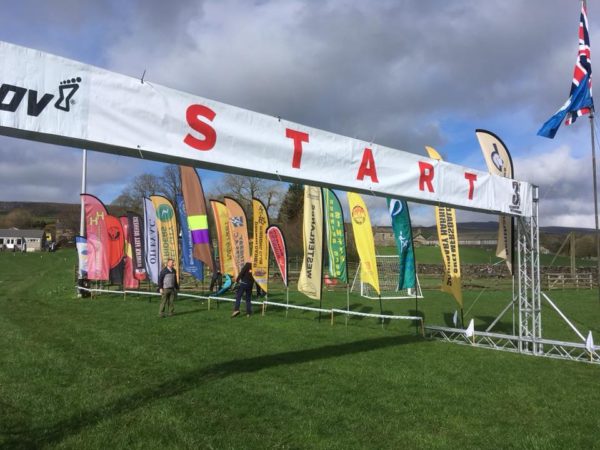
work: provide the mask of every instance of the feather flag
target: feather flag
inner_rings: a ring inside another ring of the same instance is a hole
[[[332,190],[323,188],[325,220],[325,227],[327,240],[329,277],[340,280],[343,284],[348,282],[347,271],[347,261],[343,211],[339,200],[336,195]]]
[[[81,194],[84,206],[85,215],[86,233],[88,257],[88,279],[93,280],[100,280],[107,281],[109,278],[110,262],[109,249],[109,239],[106,218],[108,214],[104,205],[97,197],[89,194]]]
[[[490,173],[509,178],[513,178],[513,165],[511,156],[507,148],[501,139],[493,133],[485,130],[477,129],[476,135],[483,153],[486,164]],[[512,217],[500,215],[499,220],[498,239],[496,252],[496,256],[505,260],[509,271],[512,275],[513,257],[513,242],[514,226]]]
[[[416,278],[415,263],[410,216],[407,202],[403,200],[391,199],[387,199],[388,210],[390,215],[398,253],[399,261],[399,269],[398,290],[412,288],[416,287]]]
[[[179,248],[177,222],[174,208],[170,201],[163,196],[153,195],[150,198],[155,208],[160,247],[160,257],[163,264],[166,264],[168,259],[173,259],[178,281],[180,276],[179,263]]]
[[[204,263],[214,273],[215,269],[208,224],[206,204],[202,185],[199,177],[195,169],[185,166],[180,166],[182,192],[184,199],[188,220],[188,225],[192,235],[192,240],[194,247],[194,257]]]
[[[234,279],[236,279],[239,272],[246,262],[251,262],[247,224],[247,220],[246,215],[242,207],[238,202],[231,198],[225,197],[224,201],[228,211],[230,236],[233,244],[233,251],[235,268]]]
[[[591,113],[594,109],[592,93],[592,74],[590,42],[588,28],[587,12],[585,1],[582,1],[579,28],[579,40],[578,53],[573,76],[569,97],[565,103],[540,129],[537,134],[544,137],[553,138],[558,130],[563,120],[567,126],[576,121],[577,117]]]
[[[252,267],[254,280],[264,292],[268,292],[269,266],[269,245],[266,234],[266,231],[269,226],[269,220],[266,208],[262,202],[256,198],[252,198],[253,212],[253,236]]]
[[[181,243],[183,271],[190,274],[200,281],[204,280],[203,271],[204,267],[202,262],[193,257],[193,248],[192,237],[187,222],[187,215],[184,200],[181,195],[177,195],[176,198],[180,224],[181,228]]]
[[[128,224],[128,230],[129,232],[128,239],[132,248],[132,261],[135,278],[140,281],[146,279],[145,259],[144,236],[143,219],[138,214],[131,212],[127,212]]]
[[[435,211],[440,249],[442,253],[442,258],[444,262],[444,272],[441,290],[452,294],[462,309],[463,305],[461,279],[461,272],[455,211],[453,208],[435,206]],[[430,147],[425,147],[431,159],[443,160],[436,150]]]
[[[287,260],[287,252],[285,239],[281,230],[278,226],[272,225],[267,230],[267,235],[269,242],[283,281],[284,285],[288,287]]]
[[[380,289],[373,233],[369,214],[366,206],[360,195],[350,192],[347,193],[355,242],[360,261],[360,278],[361,282],[370,284],[377,293],[380,294]]]
[[[106,218],[106,224],[108,233],[109,259],[110,270],[109,273],[109,279],[112,284],[123,284],[123,275],[125,263],[124,257],[125,241],[123,228],[119,218],[109,215]]]
[[[144,198],[143,202],[144,210],[144,241],[145,267],[148,277],[154,284],[158,284],[158,277],[161,269],[160,250],[160,246],[156,213],[154,205],[150,199]]]
[[[127,216],[121,216],[119,219],[121,223],[125,242],[124,243],[125,246],[124,257],[123,285],[125,289],[135,289],[139,288],[139,280],[134,277],[133,255],[132,246],[128,236],[130,236],[129,229],[129,220]]]
[[[79,236],[75,236],[76,247],[78,254],[78,274],[79,278],[87,278],[88,268],[88,260],[87,241],[85,237]]]
[[[300,274],[298,281],[298,291],[315,300],[320,300],[322,293],[322,273],[323,251],[323,209],[321,188],[304,185],[304,191],[303,224],[303,246],[304,252],[303,261]]]
[[[230,232],[229,223],[229,217],[227,208],[224,203],[214,200],[210,200],[210,203],[213,214],[215,224],[217,231],[218,251],[220,270],[222,274],[238,275],[235,266],[234,261],[233,244]]]

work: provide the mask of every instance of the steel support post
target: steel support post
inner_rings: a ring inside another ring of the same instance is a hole
[[[521,217],[517,219],[517,290],[519,310],[519,351],[527,353],[539,354],[543,353],[543,345],[539,342],[542,337],[541,308],[540,285],[538,207],[538,188],[534,186],[533,197],[533,215],[529,218]]]

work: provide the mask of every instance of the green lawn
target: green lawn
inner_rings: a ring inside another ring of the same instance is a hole
[[[597,448],[596,431],[600,424],[598,379],[600,367],[428,341],[416,335],[412,322],[388,321],[383,327],[374,319],[351,319],[346,327],[344,317],[336,317],[335,325],[311,312],[285,311],[270,307],[265,316],[230,318],[231,304],[224,302],[208,311],[206,302],[180,300],[173,318],[157,319],[158,300],[135,296],[105,295],[92,299],[75,299],[73,286],[74,251],[51,254],[0,254],[0,447],[13,448],[340,448]],[[552,296],[582,330],[600,332],[600,310],[596,291],[552,292]],[[466,319],[473,317],[481,330],[509,300],[508,291],[475,288],[465,292]],[[456,304],[438,290],[427,290],[417,309],[431,325],[449,322]],[[571,339],[573,335],[548,311],[544,311],[544,336]],[[397,314],[415,312],[415,301],[384,301],[383,310]],[[379,303],[351,296],[352,310],[379,312]],[[345,292],[326,292],[323,303],[326,308],[345,305]],[[315,302],[291,292],[291,303],[315,306]],[[284,301],[284,292],[279,286],[270,295],[274,301]],[[499,330],[510,329],[509,320],[502,320]]]

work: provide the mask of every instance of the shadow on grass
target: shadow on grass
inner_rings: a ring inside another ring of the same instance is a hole
[[[512,324],[506,322],[500,321],[494,325],[494,327],[489,331],[492,332],[499,333],[512,334],[513,330]],[[484,330],[497,318],[494,316],[476,316],[475,318],[480,321],[486,324]]]
[[[409,314],[410,316],[421,317],[422,319],[422,323],[426,324],[426,317],[425,312],[421,310],[411,309],[409,310]],[[412,320],[412,324],[417,330],[419,329],[421,325],[421,321],[416,320]]]
[[[15,424],[11,427],[1,426],[0,436],[8,438],[2,445],[12,448],[34,448],[58,443],[71,436],[76,435],[86,428],[94,426],[117,415],[128,413],[146,407],[154,402],[178,396],[214,380],[221,380],[226,377],[249,373],[280,366],[292,366],[309,362],[351,355],[401,345],[422,342],[417,336],[391,336],[357,341],[308,349],[278,353],[242,359],[237,359],[205,367],[200,367],[151,387],[143,389],[92,410],[77,412],[70,417],[49,427],[24,429]]]
[[[179,316],[191,314],[194,314],[202,312],[206,312],[208,310],[205,308],[197,308],[199,309],[188,310],[180,312],[176,312],[172,315],[175,316]]]
[[[460,317],[457,318],[457,322],[455,325],[454,320],[454,313],[444,313],[444,322],[446,326],[452,328],[456,328],[461,327],[460,318]]]

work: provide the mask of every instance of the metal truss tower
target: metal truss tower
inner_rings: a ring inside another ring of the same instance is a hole
[[[533,197],[533,213],[530,218],[520,217],[516,218],[517,243],[517,281],[516,286],[517,290],[518,314],[519,350],[524,353],[543,354],[542,333],[541,300],[539,254],[538,205],[539,207],[538,188],[534,186]]]

